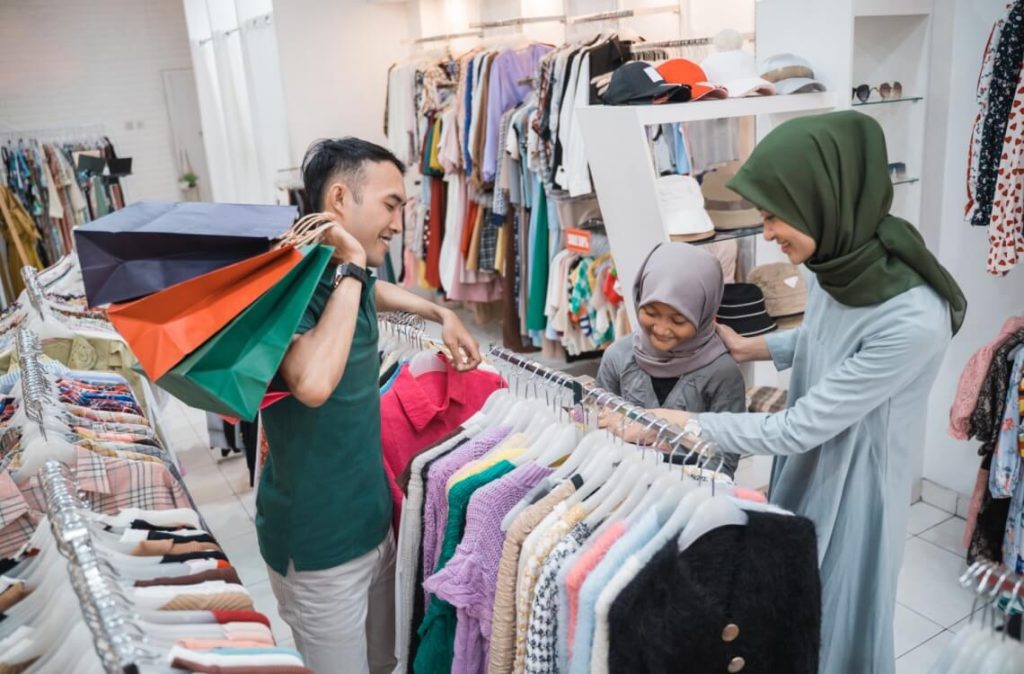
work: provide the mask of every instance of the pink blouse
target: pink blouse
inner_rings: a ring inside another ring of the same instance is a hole
[[[575,635],[580,589],[586,578],[602,559],[614,543],[622,536],[626,529],[625,522],[617,521],[611,524],[593,543],[589,548],[582,553],[568,573],[566,579],[569,601],[568,607],[569,619],[567,632],[569,652],[571,654]]]

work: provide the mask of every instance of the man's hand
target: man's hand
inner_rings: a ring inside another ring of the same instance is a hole
[[[449,310],[443,310],[441,314],[442,340],[452,354],[452,366],[460,372],[472,370],[478,366],[482,360],[478,344],[455,313]]]
[[[348,262],[365,268],[367,263],[365,250],[356,238],[344,228],[340,222],[335,220],[333,225],[326,233],[323,238],[323,243],[334,247],[334,252],[332,256],[332,263],[337,264]]]

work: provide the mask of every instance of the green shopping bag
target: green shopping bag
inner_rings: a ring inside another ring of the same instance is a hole
[[[155,383],[190,406],[227,416],[250,420],[254,419],[270,383],[277,372],[303,315],[331,258],[334,248],[327,246],[306,246],[301,249],[303,260],[282,279],[225,327],[159,379]]]

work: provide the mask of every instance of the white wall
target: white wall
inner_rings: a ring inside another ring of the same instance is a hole
[[[0,70],[0,132],[81,125],[102,124],[120,156],[132,156],[134,175],[123,180],[127,199],[179,199],[178,179],[160,70],[191,67],[181,0],[7,0],[0,3],[0,43],[3,55]]]
[[[929,88],[927,134],[923,181],[922,229],[932,232],[937,228],[939,260],[953,273],[968,297],[969,307],[965,324],[952,343],[929,400],[928,432],[923,455],[923,476],[943,486],[970,494],[978,468],[977,443],[956,441],[947,434],[948,413],[963,366],[972,353],[994,337],[1008,315],[1024,313],[1024,269],[1019,267],[1006,277],[992,277],[985,272],[987,234],[983,228],[972,228],[963,221],[967,148],[976,109],[974,91],[986,39],[994,21],[1005,12],[1004,0],[960,0],[935,3],[931,81]],[[937,239],[929,237],[930,246]]]
[[[298,165],[310,142],[320,137],[353,135],[380,143],[385,141],[383,127],[388,67],[409,52],[409,45],[402,42],[408,38],[412,14],[404,4],[372,4],[364,0],[284,0],[274,2],[274,12],[277,31],[293,165]]]

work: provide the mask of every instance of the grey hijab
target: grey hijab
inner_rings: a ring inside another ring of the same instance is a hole
[[[723,274],[720,263],[714,256],[694,246],[684,243],[671,242],[659,245],[651,252],[638,273],[633,289],[635,305],[638,311],[642,306],[654,302],[664,303],[679,312],[697,328],[696,336],[667,352],[656,349],[639,324],[634,331],[633,346],[634,357],[641,369],[651,376],[661,378],[680,377],[708,365],[728,351],[716,332],[714,320],[723,295]]]

